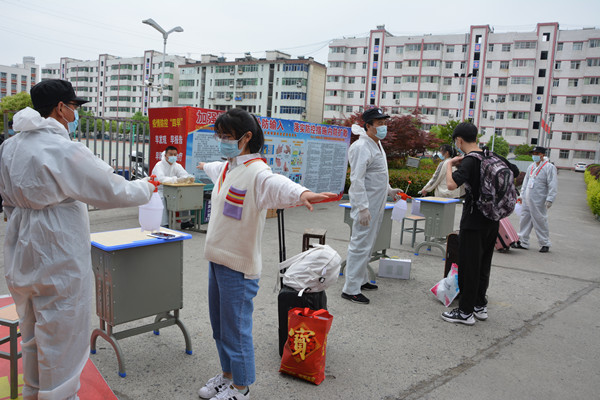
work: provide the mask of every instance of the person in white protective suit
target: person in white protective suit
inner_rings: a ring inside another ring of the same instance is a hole
[[[528,168],[524,178],[520,196],[518,201],[522,202],[522,209],[520,219],[520,223],[519,240],[513,244],[513,248],[528,249],[530,245],[529,240],[532,229],[535,229],[539,244],[541,247],[539,251],[543,253],[548,252],[551,245],[547,215],[548,209],[552,206],[557,194],[557,171],[555,166],[549,162],[545,156],[546,148],[539,146],[535,146],[531,151],[533,162]]]
[[[23,378],[23,399],[77,399],[81,372],[88,359],[90,344],[90,316],[93,280],[90,252],[90,231],[86,203],[99,208],[129,207],[147,203],[153,191],[154,185],[145,181],[128,181],[116,174],[110,166],[98,158],[84,145],[70,140],[69,133],[74,133],[78,122],[77,108],[88,101],[76,96],[70,82],[54,79],[36,84],[30,91],[34,109],[26,108],[14,115],[14,128],[21,132],[0,147],[0,192],[3,198],[7,222],[4,250],[5,278],[19,315],[22,340]]]
[[[362,294],[362,290],[377,290],[378,286],[369,282],[367,268],[375,241],[381,225],[385,206],[388,195],[394,197],[402,191],[398,189],[392,189],[389,182],[386,154],[381,144],[381,140],[385,138],[387,134],[386,119],[390,117],[379,108],[375,107],[363,112],[364,129],[357,125],[352,125],[352,132],[360,136],[349,148],[348,157],[351,171],[350,173],[351,185],[348,192],[351,206],[351,216],[353,220],[351,239],[349,244],[345,274],[345,283],[342,293],[342,297],[353,302],[361,304],[369,304],[369,299]]]
[[[178,154],[178,149],[173,146],[168,146],[162,154],[161,161],[157,162],[152,171],[152,175],[155,175],[157,180],[161,183],[193,183],[195,179],[193,175],[189,174],[182,165],[177,162]],[[164,195],[163,185],[158,186],[158,192],[163,202],[164,207],[161,225],[166,227],[168,224],[168,218],[167,207]],[[188,220],[181,223],[181,228],[185,229],[193,227],[193,223]],[[179,213],[183,218],[184,214]]]

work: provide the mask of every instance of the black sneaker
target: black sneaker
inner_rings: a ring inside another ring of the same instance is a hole
[[[452,310],[442,313],[441,317],[447,322],[456,323],[460,323],[468,325],[473,325],[475,322],[472,312],[471,314],[465,314],[461,312],[459,308],[456,308]]]
[[[549,247],[547,246],[542,246],[540,250],[538,251],[542,253],[547,253],[549,251]]]
[[[361,293],[360,293],[356,295],[349,295],[345,293],[342,292],[341,298],[342,297],[343,298],[359,304],[365,304],[365,305],[370,303],[370,300]]]
[[[370,291],[378,290],[378,285],[373,284],[369,282],[367,282],[361,286],[361,290],[365,290]]]
[[[513,248],[518,249],[523,249],[527,250],[529,248],[522,246],[522,245],[520,241],[518,241],[511,244],[512,249]]]
[[[193,228],[195,223],[188,221],[181,223],[181,228],[182,230],[187,229]]]

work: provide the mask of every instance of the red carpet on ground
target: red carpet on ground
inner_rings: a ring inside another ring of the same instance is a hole
[[[117,398],[107,384],[102,376],[94,365],[92,361],[88,359],[81,376],[81,388],[78,394],[81,400],[109,400]],[[0,400],[6,400],[10,399],[9,368],[9,360],[0,359]],[[19,359],[18,365],[19,377],[19,395],[18,399],[22,399],[21,394],[23,386],[22,371],[22,359]],[[9,296],[0,298],[0,308],[12,304],[13,299]],[[5,337],[9,335],[8,327],[0,326],[0,337]],[[4,345],[0,346],[0,350],[7,352],[9,351],[9,343],[5,343]],[[21,339],[19,337],[19,351]]]

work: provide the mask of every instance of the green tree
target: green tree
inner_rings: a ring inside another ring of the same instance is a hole
[[[509,150],[509,145],[507,141],[502,137],[497,135],[493,135],[495,136],[494,145],[494,152],[504,157],[508,156]],[[487,146],[491,151],[492,143],[492,138],[489,138],[491,139],[487,142]]]
[[[436,125],[430,129],[430,133],[434,134],[436,138],[442,142],[439,144],[448,144],[453,145],[452,136],[453,132],[455,128],[461,121],[457,120],[450,120],[444,125]]]
[[[521,144],[515,148],[515,155],[529,155],[530,152],[533,148],[534,147],[526,144]]]
[[[22,92],[15,95],[3,97],[0,101],[0,127],[4,130],[4,118],[6,112],[10,121],[15,113],[27,107],[33,107],[30,95],[26,92]]]

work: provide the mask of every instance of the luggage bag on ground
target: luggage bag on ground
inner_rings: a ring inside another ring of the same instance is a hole
[[[507,217],[499,221],[499,226],[498,237],[495,244],[495,249],[500,250],[506,251],[510,249],[510,245],[518,241],[519,239],[518,235],[512,224]]]

